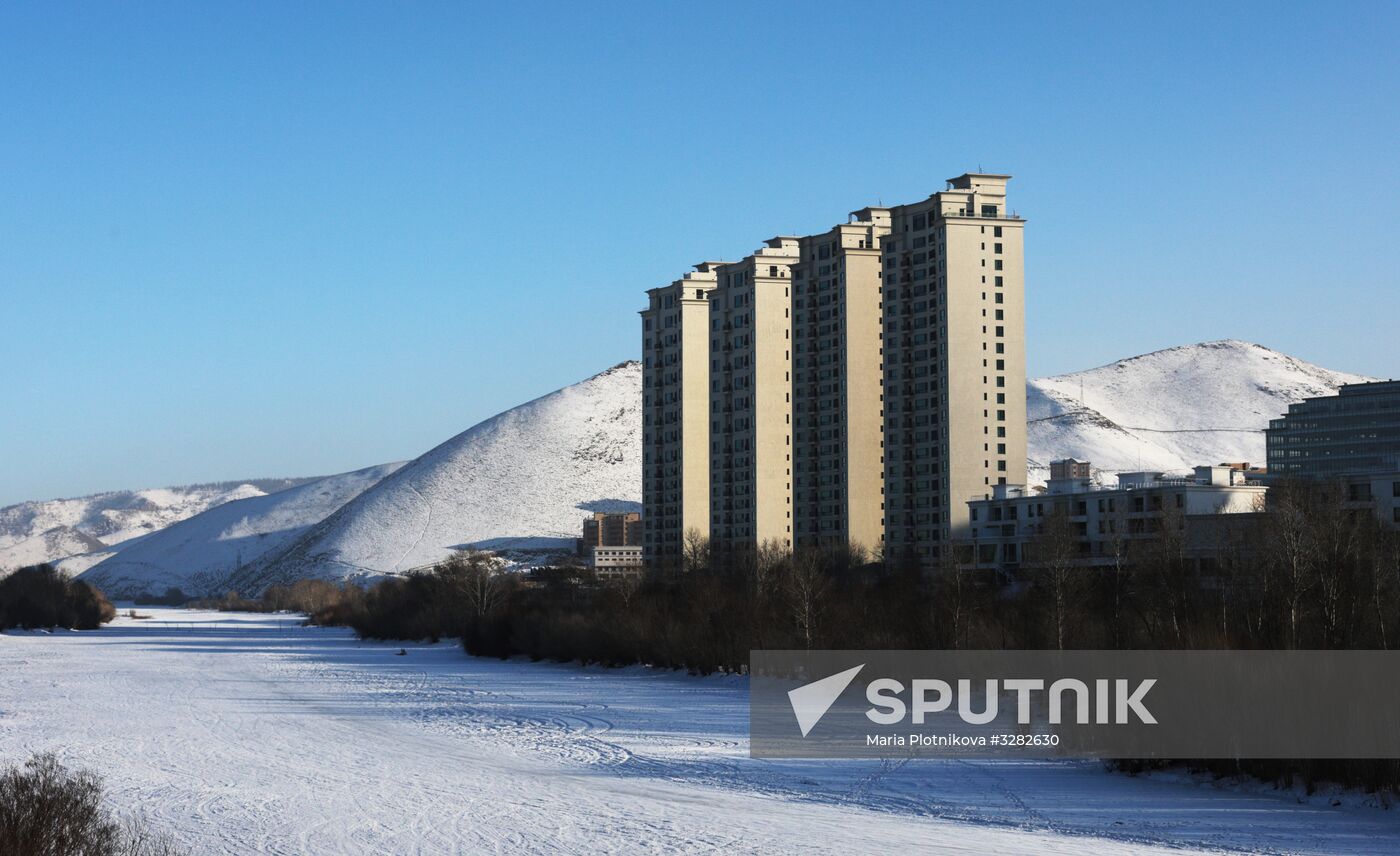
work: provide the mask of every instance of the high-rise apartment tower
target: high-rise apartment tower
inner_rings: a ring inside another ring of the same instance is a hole
[[[782,547],[792,547],[791,344],[791,268],[797,260],[798,238],[776,237],[742,261],[717,267],[717,285],[711,295],[710,384],[711,439],[710,443],[711,543],[715,549],[730,551],[772,542]],[[687,453],[701,451],[692,446]]]
[[[976,173],[950,179],[947,188],[916,204],[856,210],[845,223],[810,237],[776,237],[739,263],[705,263],[685,279],[653,291],[643,316],[645,353],[644,516],[648,561],[679,560],[689,531],[727,552],[773,542],[785,548],[854,543],[874,553],[931,566],[947,555],[948,545],[967,533],[967,500],[988,495],[997,484],[1026,482],[1023,220],[1007,210],[1007,176]]]
[[[800,261],[793,268],[793,528],[796,547],[841,544],[858,545],[873,554],[880,549],[883,538],[882,346],[881,333],[882,280],[880,242],[890,231],[889,209],[869,208],[851,214],[848,222],[823,233],[800,239]]]
[[[1026,462],[1024,299],[1022,238],[1024,221],[1007,210],[1006,186],[1010,176],[977,173],[948,180],[948,188],[923,201],[891,208],[891,231],[883,240],[882,270],[884,282],[885,554],[892,559],[913,559],[928,567],[946,557],[951,542],[968,534],[968,500],[988,496],[995,484],[1025,484]]]
[[[667,286],[648,290],[648,308],[642,311],[643,343],[643,545],[646,561],[661,565],[679,563],[688,533],[699,540],[710,538],[709,446],[710,442],[709,375],[710,322],[709,295],[715,288],[717,262],[705,262]]]

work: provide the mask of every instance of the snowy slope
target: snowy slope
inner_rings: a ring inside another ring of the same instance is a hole
[[[0,549],[0,576],[21,567],[47,562],[55,558],[105,549],[105,545],[95,538],[69,526],[58,526],[32,537]]]
[[[1231,340],[1176,347],[1122,360],[1099,368],[1029,381],[1028,386],[1029,456],[1033,483],[1048,477],[1048,461],[1069,456],[1088,461],[1105,473],[1138,469],[1181,471],[1196,465],[1235,461],[1264,464],[1264,428],[1291,404],[1306,397],[1333,394],[1341,384],[1368,381],[1367,377],[1325,369],[1256,344]]]
[[[76,498],[30,501],[0,508],[0,550],[31,540],[57,528],[66,528],[94,539],[104,545],[113,546],[147,534],[221,504],[292,487],[310,479],[263,479],[175,487],[109,492]],[[59,552],[44,555],[40,561],[53,561],[72,554]],[[55,549],[67,549],[69,545],[55,542]],[[86,547],[75,551],[81,553],[94,548]]]
[[[130,597],[140,593],[162,594],[170,587],[180,588],[188,594],[211,594],[222,591],[230,575],[239,567],[283,548],[359,494],[399,468],[403,463],[392,463],[324,478],[269,495],[260,495],[225,503],[137,540],[89,569],[81,577],[113,597]]]
[[[118,550],[111,548],[107,548],[90,552],[71,555],[50,562],[61,574],[69,578],[76,577],[94,566],[116,554]],[[136,543],[141,539],[134,539],[123,543],[123,547]]]
[[[353,500],[278,556],[238,576],[239,591],[257,591],[271,583],[307,577],[362,578],[403,571],[433,563],[459,547],[569,549],[585,514],[595,510],[635,510],[640,502],[641,464],[641,364],[628,361],[593,377],[492,417],[422,455]]]

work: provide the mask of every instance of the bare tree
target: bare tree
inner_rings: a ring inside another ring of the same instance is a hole
[[[1077,566],[1080,555],[1080,538],[1065,501],[1055,501],[1050,512],[1042,522],[1042,528],[1028,545],[1031,561],[1036,567],[1040,583],[1046,588],[1050,603],[1051,619],[1056,648],[1064,650],[1072,606],[1082,585],[1082,574]]]
[[[474,550],[463,550],[455,553],[437,568],[437,577],[467,604],[472,618],[479,622],[497,609],[503,601],[507,592],[504,576],[497,566],[497,561],[491,553]]]
[[[1285,482],[1271,487],[1268,500],[1267,535],[1271,562],[1282,584],[1280,593],[1286,605],[1287,644],[1289,648],[1298,648],[1303,604],[1309,594],[1316,557],[1305,496],[1307,488],[1301,484]]]
[[[688,574],[710,569],[712,558],[711,545],[709,539],[702,534],[698,528],[692,527],[685,532],[683,547],[683,568]]]
[[[813,648],[818,637],[819,625],[822,617],[827,608],[831,589],[831,579],[822,564],[820,551],[813,549],[800,549],[794,553],[788,568],[784,588],[789,611],[798,638],[806,649]]]

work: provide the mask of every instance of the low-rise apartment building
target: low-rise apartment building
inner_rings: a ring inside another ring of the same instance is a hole
[[[1102,486],[1082,477],[1051,479],[1043,493],[1018,485],[996,485],[987,495],[968,501],[970,532],[963,544],[969,549],[965,567],[1013,573],[1037,562],[1035,547],[1051,536],[1069,539],[1077,565],[1114,565],[1134,543],[1160,538],[1166,526],[1185,531],[1193,519],[1261,511],[1267,488],[1232,467],[1200,466],[1188,477],[1168,476],[1160,472],[1119,473],[1117,486]],[[1062,532],[1053,532],[1046,523],[1058,513]]]
[[[1344,501],[1350,508],[1371,511],[1380,522],[1389,528],[1400,529],[1400,469],[1393,471],[1353,474],[1340,477],[1344,487]]]
[[[620,546],[601,546],[591,548],[588,558],[588,566],[602,576],[637,572],[643,567],[643,547],[639,545],[624,545]]]

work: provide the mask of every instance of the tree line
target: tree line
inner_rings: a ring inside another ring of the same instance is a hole
[[[49,564],[21,568],[0,580],[0,631],[11,628],[34,629],[47,628],[94,629],[116,617],[116,612],[101,591],[84,582],[66,578]]]

